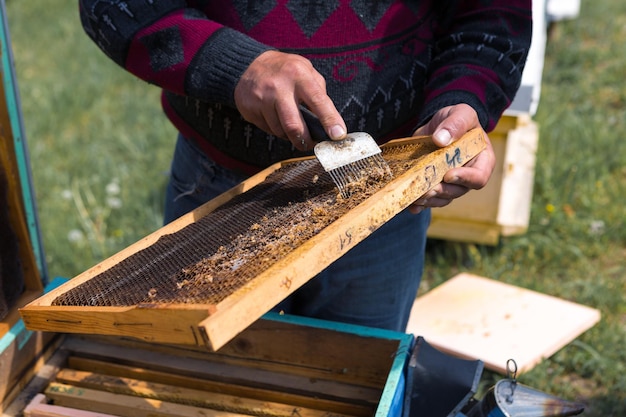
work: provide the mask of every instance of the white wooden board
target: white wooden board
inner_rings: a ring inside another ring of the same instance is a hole
[[[600,320],[600,312],[595,309],[555,297],[470,274],[461,273],[415,300],[406,333],[422,336],[431,344],[443,351],[463,358],[483,360],[486,368],[505,374],[507,361],[514,358],[520,373],[527,371],[569,343]]]

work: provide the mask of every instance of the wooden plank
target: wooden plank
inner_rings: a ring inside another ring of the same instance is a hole
[[[46,331],[64,333],[111,334],[119,336],[135,337],[147,341],[159,343],[172,343],[194,345],[205,345],[204,335],[198,327],[198,323],[213,312],[216,308],[211,305],[165,305],[147,305],[127,307],[87,307],[66,306],[62,307],[35,305],[31,304],[25,309],[19,309],[28,329],[46,329]],[[33,302],[39,303],[41,298]]]
[[[66,385],[52,382],[45,391],[45,395],[53,400],[56,405],[92,411],[102,412],[123,417],[241,417],[246,415],[185,405],[150,399],[117,394]]]
[[[499,243],[501,235],[501,227],[494,223],[484,222],[477,222],[466,219],[441,216],[433,215],[428,231],[429,238],[461,242],[474,243],[494,246]]]
[[[110,363],[88,358],[70,357],[67,365],[73,369],[142,380],[217,393],[242,397],[250,399],[291,404],[295,407],[315,408],[329,411],[333,413],[344,415],[362,416],[364,417],[374,415],[375,405],[364,405],[354,404],[322,398],[272,390],[267,388],[251,387],[172,373],[125,365]]]
[[[37,394],[25,409],[22,414],[26,417],[119,417],[109,414],[105,414],[97,412],[93,412],[77,409],[48,404],[47,399],[44,394]]]
[[[112,345],[104,345],[93,343],[78,343],[74,340],[68,340],[63,347],[79,354],[106,362],[117,363],[177,374],[182,374],[198,378],[224,382],[232,384],[311,396],[359,404],[376,404],[380,397],[382,387],[374,388],[339,382],[327,379],[313,379],[309,377],[290,374],[285,372],[276,372],[266,369],[259,369],[212,361],[209,355],[205,358],[192,358],[181,356],[168,355],[160,352],[139,350]]]
[[[154,399],[163,401],[244,414],[272,416],[279,417],[292,417],[296,408],[298,416],[307,417],[321,417],[329,415],[325,410],[297,407],[292,404],[280,403],[246,398],[242,396],[217,393],[198,389],[193,389],[141,380],[68,369],[63,369],[56,376],[55,381],[69,385],[114,393]]]
[[[519,373],[530,370],[543,359],[550,356],[600,320],[600,312],[595,309],[555,297],[463,272],[418,298],[414,303],[407,331],[421,335],[431,344],[442,351],[465,358],[482,360],[488,368],[506,375],[507,359],[515,359]]]
[[[290,162],[277,164],[247,182],[239,188],[169,225],[70,281],[65,285],[20,310],[27,328],[62,332],[98,334],[125,335],[162,343],[189,344],[205,344],[210,350],[217,350],[261,316],[387,221],[441,181],[445,172],[454,167],[465,164],[486,146],[484,131],[476,129],[448,147],[434,149],[430,137],[412,138],[390,142],[386,147],[414,145],[425,153],[415,156],[415,165],[400,174],[372,196],[340,218],[214,306],[185,304],[177,305],[144,305],[126,308],[114,307],[67,307],[50,305],[56,297],[82,283],[141,249],[155,242],[158,237],[181,229],[242,191],[262,181],[271,172]],[[204,318],[196,319],[203,314]]]
[[[502,236],[516,235],[525,233],[529,225],[535,173],[536,156],[539,138],[539,130],[537,124],[529,119],[519,123],[516,129],[511,130],[506,137],[507,146],[503,161],[504,167],[497,220],[497,224],[501,226]]]

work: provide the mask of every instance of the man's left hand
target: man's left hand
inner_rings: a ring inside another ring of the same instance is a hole
[[[444,175],[443,181],[414,202],[409,208],[411,213],[417,214],[427,207],[442,207],[447,205],[455,199],[462,196],[472,189],[481,189],[486,185],[495,167],[496,159],[494,151],[489,139],[486,134],[487,148],[462,167],[453,168]],[[414,135],[432,135],[434,143],[442,147],[448,145],[458,139],[471,129],[481,127],[475,110],[467,104],[459,104],[452,106],[446,107],[437,112],[428,123],[417,129]]]

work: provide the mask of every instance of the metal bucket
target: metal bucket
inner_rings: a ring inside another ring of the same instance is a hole
[[[577,415],[583,412],[585,407],[581,404],[564,400],[520,384],[514,379],[507,378],[499,381],[486,393],[485,397],[466,413],[467,417],[564,417]]]

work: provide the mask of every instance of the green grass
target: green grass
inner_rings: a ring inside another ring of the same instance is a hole
[[[158,90],[124,72],[104,56],[87,37],[80,26],[77,2],[45,0],[37,3],[8,1],[7,8],[23,111],[26,134],[29,141],[33,174],[50,276],[73,276],[158,228],[162,222],[163,191],[176,133],[161,114]]]
[[[503,239],[498,247],[434,241],[429,250],[423,289],[432,288],[462,270],[572,300],[600,309],[603,321],[519,379],[523,383],[568,399],[583,399],[588,405],[585,417],[626,416],[626,240],[626,82],[626,58],[623,40],[626,36],[626,3],[621,0],[583,1],[580,18],[558,23],[552,30],[546,53],[541,100],[536,118],[540,131],[531,219],[527,234]],[[44,243],[51,276],[74,276],[161,226],[163,190],[176,133],[161,114],[157,90],[120,70],[96,49],[79,27],[76,1],[42,0],[35,2],[8,0],[7,8]],[[485,373],[482,384],[486,387],[501,376]]]

